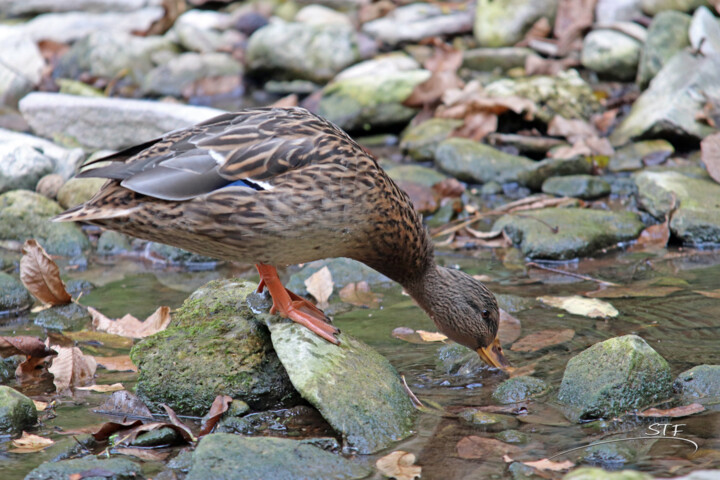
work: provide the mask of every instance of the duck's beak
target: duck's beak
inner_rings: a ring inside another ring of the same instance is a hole
[[[485,347],[481,347],[476,350],[481,359],[489,365],[496,367],[506,372],[512,369],[509,363],[505,357],[502,350],[499,339],[496,337],[494,341],[489,345]]]

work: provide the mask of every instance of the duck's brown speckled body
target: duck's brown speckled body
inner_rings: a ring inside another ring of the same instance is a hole
[[[497,341],[498,309],[493,296],[483,285],[463,273],[435,266],[431,242],[407,195],[382,170],[373,157],[336,126],[302,109],[261,108],[226,114],[103,159],[111,161],[110,165],[84,170],[80,175],[110,179],[91,200],[60,215],[58,221],[84,221],[148,240],[174,245],[197,253],[228,260],[274,265],[296,264],[329,257],[349,257],[360,261],[402,284],[447,336],[473,349],[485,347],[499,353]],[[504,364],[504,359],[492,363]]]

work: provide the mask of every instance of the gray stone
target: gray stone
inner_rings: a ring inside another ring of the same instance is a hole
[[[720,396],[720,365],[698,365],[679,374],[674,382],[674,390],[687,399],[693,399],[710,397],[714,399]]]
[[[500,218],[492,227],[492,231],[504,230],[514,243],[519,246],[524,256],[534,259],[565,260],[590,255],[601,249],[615,245],[620,242],[636,239],[644,227],[637,214],[628,211],[618,212],[599,210],[571,208],[550,208],[525,212],[522,217],[507,215]],[[552,232],[554,228],[558,229],[556,233]]]
[[[25,189],[34,190],[41,177],[53,171],[54,165],[54,161],[34,148],[30,146],[17,142],[0,144],[0,194],[10,190],[21,189]]]
[[[388,447],[412,434],[414,407],[396,371],[386,359],[362,342],[344,333],[339,334],[340,345],[336,346],[319,337],[306,328],[290,321],[272,321],[270,327],[273,345],[293,384],[303,397],[315,407],[335,430],[342,435],[347,445],[361,454],[375,453]]]
[[[175,97],[187,96],[185,92],[196,82],[206,77],[233,77],[238,79],[242,73],[242,65],[228,54],[214,52],[201,54],[192,52],[188,52],[173,58],[165,64],[157,67],[148,73],[142,85],[143,91],[147,94],[177,96]]]
[[[224,113],[224,111],[208,108],[139,100],[82,97],[60,94],[34,92],[23,98],[20,103],[20,111],[35,132],[47,138],[53,138],[62,143],[79,146],[87,150],[109,149],[120,150],[161,136],[169,131],[186,127]]]
[[[506,431],[499,432],[493,435],[494,438],[503,442],[512,444],[523,445],[529,443],[530,437],[526,434],[520,431],[516,430],[504,430]]]
[[[390,52],[392,53],[383,54],[368,60],[353,65],[343,70],[335,76],[334,81],[338,81],[358,77],[366,77],[376,75],[393,74],[399,72],[418,70],[422,67],[416,60],[404,53],[400,52]]]
[[[415,114],[416,110],[403,105],[402,102],[408,98],[416,86],[429,78],[430,72],[422,69],[384,74],[349,78],[328,84],[323,90],[323,95],[318,108],[318,114],[322,116],[348,131],[367,130],[373,128],[391,127],[408,122]]]
[[[503,71],[507,71],[515,68],[524,67],[526,61],[529,56],[535,55],[534,51],[528,48],[512,47],[502,47],[500,48],[484,48],[468,49],[463,52],[463,60],[462,67],[478,71],[493,71],[496,69]]]
[[[59,190],[65,182],[61,174],[51,173],[53,174],[44,175],[37,183],[35,191],[49,199],[55,200]]]
[[[100,12],[114,11],[115,12],[130,12],[150,6],[158,6],[162,5],[162,0],[64,0],[61,2],[54,0],[0,0],[0,13],[4,13],[11,16],[20,16],[30,14],[34,14],[52,12],[68,12],[77,11]]]
[[[634,470],[625,470],[612,472],[602,468],[596,467],[583,467],[573,470],[562,477],[562,480],[654,480],[652,475]]]
[[[90,323],[91,317],[86,307],[76,303],[71,303],[66,305],[58,306],[43,310],[37,314],[34,320],[35,324],[44,328],[62,331],[66,330],[75,331],[83,329]]]
[[[641,88],[645,88],[655,76],[673,56],[690,45],[688,31],[692,18],[686,14],[674,11],[664,11],[654,17],[647,31],[647,38],[642,50],[636,81]]]
[[[720,204],[717,200],[720,196],[720,185],[708,179],[691,178],[678,172],[662,172],[644,171],[635,176],[635,181],[638,188],[638,200],[641,206],[653,216],[662,220],[671,210],[675,206],[675,210],[670,221],[671,232],[684,243],[690,245],[715,245],[720,244]]]
[[[0,51],[0,105],[15,107],[20,98],[34,89],[41,79],[45,66],[45,62],[37,46],[29,36],[16,28],[0,25],[0,43],[2,47]]]
[[[173,322],[167,329],[145,339],[132,349],[131,358],[140,371],[135,393],[152,409],[158,411],[160,403],[165,403],[180,414],[201,415],[206,413],[216,396],[222,394],[246,401],[254,410],[293,405],[300,400],[270,343],[269,334],[259,318],[246,304],[247,295],[255,291],[256,285],[240,280],[212,281],[194,292],[173,317]]]
[[[67,12],[42,14],[25,23],[15,27],[28,35],[36,42],[43,40],[50,40],[62,43],[69,43],[82,38],[95,31],[117,31],[129,33],[136,31],[144,32],[148,30],[152,24],[161,19],[165,13],[161,6],[154,6],[128,12]]]
[[[524,35],[536,21],[543,17],[547,18],[551,26],[554,22],[558,4],[558,0],[479,0],[476,9],[474,32],[475,37],[481,47],[501,47],[514,45],[523,39]]]
[[[246,437],[223,433],[215,433],[202,438],[193,454],[187,480],[219,480],[223,479],[252,480],[263,478],[277,480],[293,480],[301,477],[320,480],[365,478],[370,472],[369,468],[361,464],[324,450],[305,441],[268,437]]]
[[[625,34],[614,30],[605,30],[599,29],[591,32],[584,38],[581,59],[583,66],[608,78],[627,81],[635,78],[637,71],[641,50],[641,43]]]
[[[175,37],[176,42],[188,50],[203,53],[218,51],[230,51],[234,44],[241,42],[239,32],[226,29],[232,24],[232,16],[228,13],[206,10],[193,9],[185,12],[176,19],[171,30],[164,37],[169,38]]]
[[[431,187],[437,183],[449,178],[447,176],[432,168],[409,164],[410,165],[398,165],[386,169],[386,171],[391,178],[397,182],[409,182],[418,184],[427,187]]]
[[[101,178],[71,178],[60,188],[57,194],[57,199],[60,206],[66,209],[76,206],[89,200],[99,191],[102,186],[106,183],[107,179]]]
[[[658,139],[631,143],[621,148],[615,150],[615,153],[611,157],[608,166],[609,171],[616,172],[640,170],[644,167],[643,159],[647,157],[658,155],[669,156],[675,152],[673,145],[666,140]]]
[[[688,31],[689,40],[692,47],[704,55],[720,54],[720,24],[716,18],[707,7],[701,5],[694,13]]]
[[[418,125],[408,127],[402,134],[400,146],[403,151],[415,161],[425,161],[434,159],[438,144],[449,137],[452,132],[457,128],[463,125],[463,121],[454,119],[432,118]]]
[[[519,96],[531,100],[536,103],[538,109],[535,113],[536,118],[546,123],[550,122],[555,115],[559,115],[567,119],[588,119],[600,109],[600,105],[590,85],[582,79],[576,70],[568,70],[553,76],[537,76],[514,79],[503,79],[488,84],[485,88],[485,93],[491,97]]]
[[[633,21],[642,15],[641,4],[641,0],[598,0],[595,7],[595,22],[599,24],[605,24],[618,21],[623,22]]]
[[[708,102],[720,102],[720,85],[717,81],[717,73],[720,69],[720,54],[707,56],[695,56],[688,52],[682,52],[675,55],[654,78],[647,89],[635,102],[629,114],[611,134],[610,139],[613,145],[623,145],[632,139],[643,138],[687,139],[692,140],[701,139],[716,131],[713,127],[698,121],[696,117]]]
[[[553,177],[546,180],[542,186],[542,191],[548,194],[586,199],[590,200],[608,195],[611,191],[611,187],[609,183],[601,178],[591,175],[567,175],[569,176]]]
[[[182,441],[182,437],[174,429],[167,427],[163,427],[158,429],[142,433],[136,437],[131,444],[132,445],[138,447],[155,447],[165,445],[170,445]]]
[[[631,410],[640,409],[668,399],[672,393],[672,377],[667,362],[641,338],[634,334],[609,339],[594,345],[571,359],[566,367],[558,395],[558,400],[570,408],[566,415],[573,420],[586,420],[620,415]]]
[[[23,430],[33,425],[37,422],[37,410],[32,400],[19,392],[7,386],[0,386],[0,433],[14,435],[20,434]]]
[[[23,242],[28,239],[34,238],[42,245],[49,254],[76,257],[89,247],[89,241],[77,225],[73,223],[57,223],[48,221],[51,217],[61,213],[63,209],[55,202],[39,194],[25,190],[16,190],[0,195],[0,239]]]
[[[592,159],[580,156],[569,158],[549,158],[538,162],[534,162],[532,166],[524,171],[519,172],[518,177],[518,182],[533,190],[540,190],[545,181],[550,178],[571,175],[579,175],[590,174],[593,169]]]
[[[518,420],[511,416],[487,412],[475,408],[471,408],[459,412],[458,417],[466,423],[473,426],[488,432],[497,432],[517,428],[519,424]]]
[[[403,42],[417,42],[425,38],[437,36],[469,33],[473,26],[473,9],[461,9],[426,3],[414,3],[397,8],[384,17],[364,23],[362,27],[363,32],[384,43],[393,46]]]
[[[43,463],[38,467],[31,471],[25,478],[25,480],[53,480],[73,478],[77,475],[83,476],[86,472],[95,470],[102,473],[102,478],[108,480],[134,480],[142,477],[142,467],[126,458],[107,458],[103,459],[92,456],[88,456],[82,458]],[[95,475],[94,478],[100,478],[100,475]]]
[[[518,181],[519,172],[530,169],[534,165],[533,161],[525,157],[509,154],[473,140],[462,138],[451,138],[442,142],[437,146],[435,163],[439,168],[460,180],[469,182],[482,183],[493,181],[504,183]]]
[[[487,366],[477,354],[458,344],[454,343],[443,345],[438,349],[436,357],[436,369],[439,373],[447,375],[454,375],[468,377],[475,377],[483,370],[487,369]]]
[[[315,25],[277,21],[257,30],[249,39],[246,55],[248,68],[260,75],[267,72],[276,73],[286,79],[305,79],[324,84],[344,68],[361,59],[357,34],[353,28],[345,25]]]
[[[33,298],[20,281],[16,279],[12,276],[4,272],[0,272],[0,314],[14,313],[29,309],[34,302]]]
[[[708,0],[641,0],[642,10],[648,15],[653,16],[667,10],[673,10],[683,12],[691,12],[702,6],[710,6]]]
[[[92,33],[74,43],[69,51],[61,57],[53,73],[54,78],[78,78],[81,74],[86,73],[94,77],[111,78],[121,76],[131,78],[137,85],[165,57],[171,57],[177,54],[178,48],[165,37],[155,36],[142,37],[123,32],[100,30]]]
[[[46,156],[53,159],[54,163],[54,173],[60,174],[65,180],[74,175],[77,165],[84,159],[85,155],[81,149],[67,149],[53,143],[45,139],[4,129],[0,129],[0,144],[5,143],[19,143],[31,147]]]
[[[504,381],[494,390],[492,397],[497,403],[506,404],[517,403],[527,401],[534,397],[541,395],[547,392],[549,387],[545,381],[531,376],[517,376]]]
[[[97,245],[97,253],[100,255],[115,255],[127,252],[131,250],[131,246],[130,241],[127,236],[121,233],[109,230],[106,230],[100,236]]]

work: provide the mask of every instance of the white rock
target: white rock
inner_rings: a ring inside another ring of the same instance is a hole
[[[19,108],[27,122],[36,133],[47,138],[60,138],[77,144],[87,150],[109,149],[118,150],[159,137],[169,131],[186,127],[224,113],[224,111],[210,108],[149,101],[108,98],[81,97],[62,94],[36,92],[28,95],[20,101]]]
[[[473,27],[473,9],[447,11],[439,6],[423,3],[417,3],[398,8],[393,11],[385,17],[365,23],[362,28],[363,32],[385,43],[392,45],[407,41],[418,41],[424,38],[435,36],[450,34],[466,33],[471,31]]]
[[[60,146],[52,142],[42,138],[26,134],[4,129],[0,129],[0,145],[9,144],[22,144],[35,150],[52,159],[55,165],[54,172],[62,175],[65,180],[69,179],[75,172],[76,167],[85,157],[84,152],[80,148],[68,149]]]
[[[352,22],[348,16],[325,6],[313,4],[304,7],[296,14],[295,19],[296,22],[311,24],[339,24],[353,26]]]
[[[692,18],[689,30],[690,43],[694,49],[699,49],[702,54],[705,55],[720,53],[720,25],[717,19],[710,11],[707,7],[702,6],[696,10]]]
[[[98,12],[107,12],[111,11],[120,12],[126,12],[138,10],[150,6],[162,6],[162,0],[0,0],[0,13],[4,13],[11,16],[52,12],[68,12],[75,11]]]
[[[596,23],[608,23],[618,21],[630,21],[642,15],[641,0],[598,0],[595,9]]]
[[[378,56],[370,60],[365,61],[352,66],[344,70],[337,75],[334,80],[337,81],[357,77],[361,77],[373,75],[382,75],[396,72],[416,70],[421,68],[420,64],[413,58],[403,53],[397,52],[387,54]]]
[[[33,90],[34,86],[40,81],[45,62],[38,48],[31,38],[15,28],[0,25],[0,104],[14,107],[19,99],[26,94]]]
[[[54,164],[53,160],[30,146],[18,142],[0,143],[0,194],[10,190],[23,189],[34,190],[37,183],[41,177],[53,171]]]
[[[194,10],[189,10],[178,17],[174,24],[176,26],[180,25],[185,26],[191,26],[199,29],[208,30],[212,29],[221,30],[227,29],[230,25],[232,16],[230,14],[212,11]]]

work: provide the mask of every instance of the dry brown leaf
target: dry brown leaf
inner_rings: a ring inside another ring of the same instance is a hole
[[[163,330],[168,326],[171,320],[170,312],[170,308],[166,306],[161,306],[154,313],[143,322],[129,314],[117,320],[112,320],[93,308],[88,306],[88,310],[92,317],[92,324],[95,329],[109,333],[126,337],[135,338],[143,338]]]
[[[121,356],[105,357],[94,357],[98,365],[103,367],[108,370],[117,371],[131,371],[136,372],[138,371],[137,367],[132,362],[129,355],[119,355]]]
[[[558,56],[565,56],[572,50],[580,48],[580,41],[584,32],[590,29],[593,25],[596,0],[559,0],[554,28],[553,29],[555,37],[558,38]]]
[[[31,294],[44,304],[55,305],[64,305],[70,303],[72,299],[66,290],[65,286],[60,277],[59,268],[41,246],[34,239],[30,239],[25,242],[22,250],[23,256],[20,262],[20,279]]]
[[[639,417],[667,417],[674,418],[687,416],[702,412],[706,409],[700,403],[693,403],[691,404],[668,409],[663,409],[651,408],[637,414]]]
[[[365,281],[355,283],[351,283],[342,288],[339,293],[340,299],[344,302],[360,307],[377,309],[379,306],[379,296],[371,291],[367,282]]]
[[[509,454],[515,454],[521,451],[521,448],[494,439],[476,436],[469,436],[461,439],[456,446],[459,457],[465,459],[487,459],[500,458],[504,455]]]
[[[189,98],[197,96],[211,96],[227,94],[240,89],[242,85],[242,78],[238,75],[223,75],[225,76],[204,77],[183,88],[182,93],[183,98]]]
[[[429,332],[422,330],[418,330],[416,331],[408,327],[398,327],[393,330],[391,335],[395,338],[411,343],[418,344],[424,344],[432,342],[441,342],[447,340],[447,337],[440,333],[433,332]]]
[[[150,420],[154,417],[146,405],[136,396],[130,392],[124,390],[112,393],[106,401],[101,405],[97,407],[96,412],[121,417],[126,417],[145,418]]]
[[[227,412],[232,401],[232,397],[225,395],[218,395],[214,400],[213,404],[212,404],[206,420],[204,420],[197,437],[201,437],[210,433],[218,422],[224,413]]]
[[[618,108],[614,108],[605,111],[592,117],[593,124],[602,135],[606,135],[609,131],[612,126],[615,125],[620,109]]]
[[[181,421],[175,412],[168,406],[164,404],[160,404],[167,413],[172,424],[178,428],[183,437],[187,441],[196,441],[196,439],[192,433],[191,429]]]
[[[552,307],[563,309],[573,314],[594,318],[616,317],[620,313],[609,303],[593,298],[585,298],[577,295],[565,297],[555,296],[541,296],[536,299]]]
[[[332,293],[334,285],[331,273],[327,266],[325,266],[314,273],[305,280],[304,283],[308,292],[316,299],[318,308],[322,310],[328,307],[328,300]]]
[[[570,68],[579,66],[581,63],[577,55],[573,55],[560,59],[545,58],[535,55],[530,55],[526,58],[524,67],[526,75],[544,75],[553,76]]]
[[[428,105],[434,105],[438,103],[447,90],[462,87],[463,83],[459,78],[454,71],[440,71],[438,72],[433,72],[427,80],[415,86],[410,95],[403,101],[403,105],[413,108],[419,108]]]
[[[592,137],[598,135],[598,133],[592,125],[584,120],[580,119],[568,119],[556,114],[548,124],[547,134],[551,136],[556,136],[565,137],[568,141],[573,142],[580,139]]]
[[[549,21],[546,17],[542,17],[533,24],[527,32],[522,40],[515,45],[518,46],[528,46],[532,40],[540,39],[544,39],[548,37],[552,31],[552,27]]]
[[[40,451],[54,444],[53,440],[29,433],[23,431],[21,437],[12,441],[12,445],[16,448],[9,451],[15,453],[31,453]]]
[[[49,372],[53,374],[55,387],[58,393],[63,393],[72,387],[85,385],[92,382],[96,369],[96,363],[93,357],[88,355],[84,355],[80,349],[76,347],[55,347],[58,352],[58,356],[53,359],[52,365],[48,368]]]
[[[472,139],[478,141],[484,139],[488,134],[496,132],[498,125],[498,117],[495,113],[487,112],[476,112],[474,113],[469,113],[464,119],[464,124],[453,132],[452,136]]]
[[[644,229],[633,246],[633,250],[641,249],[662,248],[666,247],[670,237],[670,232],[667,218],[663,223],[652,225]]]
[[[403,451],[395,451],[377,460],[376,465],[378,471],[387,477],[399,480],[413,480],[421,476],[422,467],[414,465],[416,458],[414,454]]]
[[[299,104],[299,98],[297,94],[291,94],[286,96],[279,99],[269,106],[271,107],[278,108],[286,108],[297,107]]]
[[[511,351],[526,352],[533,352],[547,347],[561,344],[571,340],[575,336],[575,331],[571,329],[564,329],[560,330],[543,330],[529,335],[514,343],[511,347]]]
[[[464,184],[452,177],[449,177],[439,182],[435,183],[432,187],[433,192],[440,198],[454,198],[461,197],[466,189]]]
[[[715,182],[720,183],[720,131],[704,138],[701,143],[701,160],[705,165],[708,172],[711,177]]]
[[[113,448],[113,454],[132,456],[148,462],[163,462],[168,458],[171,453],[170,451],[158,451],[145,448],[123,447]]]
[[[31,380],[35,380],[44,376],[47,371],[47,367],[51,361],[51,357],[27,357],[25,361],[21,362],[17,367],[15,373],[16,377],[20,383],[23,383]]]
[[[541,459],[541,460],[529,462],[522,462],[523,464],[534,468],[539,470],[560,471],[566,470],[571,468],[575,466],[573,462],[568,460],[561,462],[556,462],[551,460],[545,459]]]
[[[120,391],[125,389],[121,382],[109,385],[97,385],[99,384],[83,387],[75,387],[76,390],[81,390],[92,391],[102,393],[106,393]]]
[[[0,336],[0,357],[6,358],[10,356],[21,354],[30,357],[42,358],[51,355],[57,355],[56,351],[47,347],[45,343],[37,337],[27,336],[14,336],[12,337]]]
[[[717,290],[707,291],[703,291],[695,290],[695,293],[697,293],[706,297],[711,298],[720,299],[720,289],[715,289]]]

